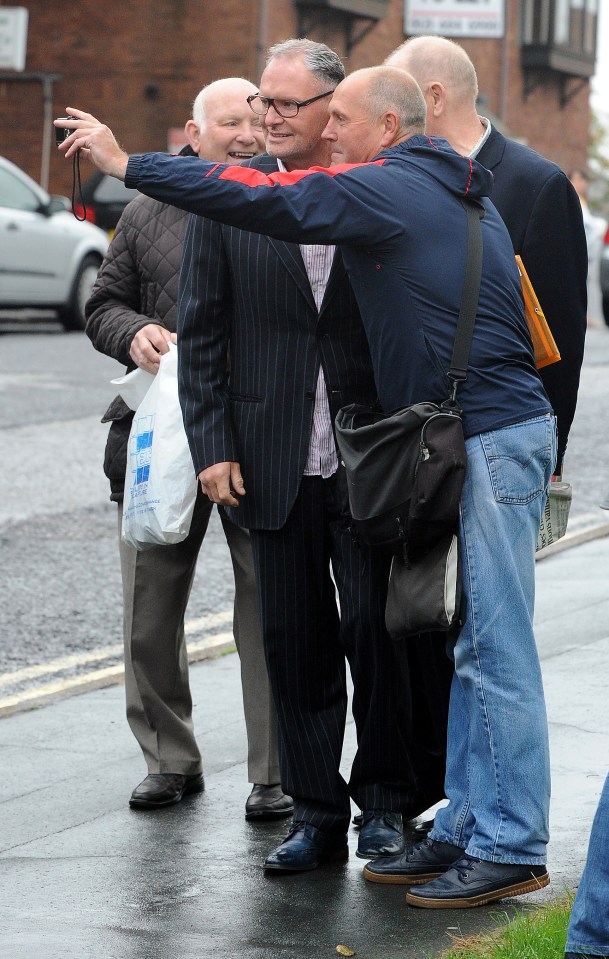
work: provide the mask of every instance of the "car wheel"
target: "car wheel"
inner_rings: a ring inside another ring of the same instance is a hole
[[[65,306],[59,311],[59,317],[66,331],[85,330],[86,321],[85,314],[85,305],[89,297],[98,272],[101,260],[93,255],[87,255],[81,263],[74,280],[69,300]]]

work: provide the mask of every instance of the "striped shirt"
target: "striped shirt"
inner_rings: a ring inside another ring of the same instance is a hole
[[[332,427],[332,422],[323,370],[320,364],[317,382],[311,435],[304,476],[321,475],[324,479],[331,476],[338,469],[338,459]],[[316,306],[319,312],[323,300],[335,253],[335,246],[305,244],[301,244],[300,249]],[[278,167],[281,172],[287,172],[284,164],[278,159]]]
[[[338,459],[333,432],[329,405],[323,370],[320,364],[317,381],[315,401],[309,449],[303,475],[320,475],[324,478],[329,478],[338,468]],[[335,252],[335,246],[309,245],[302,244],[300,248],[316,305],[319,311],[325,292]]]

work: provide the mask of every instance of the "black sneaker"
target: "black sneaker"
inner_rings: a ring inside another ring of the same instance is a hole
[[[536,891],[548,885],[550,879],[545,865],[530,865],[495,863],[464,855],[439,877],[418,889],[411,889],[406,895],[406,900],[410,905],[430,909],[469,908],[487,904],[502,899]]]
[[[363,873],[366,879],[373,882],[384,883],[415,885],[429,882],[449,870],[455,861],[463,856],[464,850],[460,847],[426,838],[399,855],[375,860],[364,868]]]

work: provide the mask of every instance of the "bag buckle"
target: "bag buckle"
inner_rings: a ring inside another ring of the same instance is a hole
[[[465,379],[465,376],[460,379],[451,375],[452,385],[450,396],[441,404],[441,409],[445,412],[449,414],[460,416],[462,415],[462,409],[456,398],[457,389],[460,382]]]

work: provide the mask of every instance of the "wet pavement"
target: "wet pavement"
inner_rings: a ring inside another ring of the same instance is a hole
[[[285,824],[246,824],[242,812],[247,795],[245,738],[236,655],[226,655],[191,667],[195,725],[205,762],[206,791],[163,811],[135,812],[126,805],[132,788],[145,774],[142,758],[123,717],[123,687],[102,688],[0,719],[0,955],[9,959],[233,959],[240,954],[257,959],[331,959],[340,943],[352,948],[360,959],[424,959],[450,946],[450,935],[484,932],[530,902],[542,902],[575,886],[581,872],[589,830],[606,771],[607,739],[606,678],[609,674],[609,537],[603,536],[558,552],[538,562],[537,632],[546,688],[551,733],[553,778],[552,829],[549,863],[553,883],[537,895],[477,909],[433,912],[410,908],[404,904],[404,887],[369,884],[362,879],[362,862],[355,857],[357,834],[351,829],[349,862],[305,874],[264,876],[261,865],[265,856],[284,834]],[[345,770],[354,751],[354,726],[349,722],[345,747]]]

